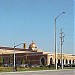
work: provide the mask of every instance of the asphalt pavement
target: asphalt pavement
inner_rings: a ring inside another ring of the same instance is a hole
[[[45,70],[43,71],[27,71],[15,72],[1,72],[0,75],[75,75],[75,70]]]

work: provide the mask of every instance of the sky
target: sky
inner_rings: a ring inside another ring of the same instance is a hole
[[[56,22],[56,26],[57,42],[57,52],[60,52],[60,29],[62,28],[63,31],[65,35],[64,39],[63,48],[63,53],[70,53],[74,54],[75,51],[74,46],[74,16],[75,15],[74,12],[74,4],[75,0],[0,0],[0,46],[13,47],[15,42],[16,45],[24,42],[26,43],[28,49],[29,44],[32,42],[32,39],[36,44],[38,48],[44,50],[42,51],[54,52],[54,20],[57,16],[63,12],[65,12],[65,14],[60,15],[57,20]]]

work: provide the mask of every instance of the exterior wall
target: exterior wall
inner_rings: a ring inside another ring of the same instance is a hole
[[[36,55],[38,54],[34,55],[29,55],[27,56],[27,60],[31,60],[30,61],[31,64],[36,64],[41,65],[41,58],[45,58],[45,64],[47,64],[47,55],[40,54]]]
[[[55,63],[54,56],[53,54],[48,54],[47,57],[47,65],[51,64],[50,62],[52,57],[52,63],[53,65]]]
[[[41,58],[45,58],[45,66],[47,63],[47,55],[39,54],[27,54],[21,53],[23,54],[16,54],[16,63],[18,63],[23,64],[21,63],[25,64],[23,63],[36,64],[41,65]],[[3,58],[1,62],[0,63],[8,64],[12,63],[13,65],[13,54],[3,54],[5,55],[1,55],[0,57]],[[3,60],[4,58],[4,62]]]
[[[65,65],[65,64],[75,64],[75,56],[69,55],[69,54],[63,54],[63,64]],[[47,63],[49,65],[50,64],[50,58],[52,58],[53,59],[53,61],[52,60],[53,64],[55,64],[55,55],[54,54],[48,54],[48,56],[47,56]],[[57,54],[57,64],[59,63],[59,64],[61,64],[61,54]],[[67,63],[66,63],[66,60],[67,60]],[[60,62],[60,63],[59,63]]]
[[[48,54],[48,61],[47,59],[48,63],[47,65],[51,64],[50,62],[52,58],[52,64],[56,64],[55,63],[55,58],[54,54]]]
[[[52,64],[56,64],[55,63],[55,55],[53,54],[47,54],[39,53],[37,52],[36,54],[30,53],[31,54],[24,53],[20,53],[16,54],[16,63],[20,63],[21,64],[25,63],[34,64],[42,65],[41,59],[44,58],[45,61],[44,62],[45,65],[47,65],[51,64],[50,61],[51,61],[50,57],[51,59],[52,57]],[[0,63],[5,63],[9,64],[12,63],[13,65],[13,54],[1,54],[0,57]],[[75,64],[75,56],[67,54],[63,54],[63,57],[64,63],[62,64]],[[61,56],[59,53],[57,56],[57,64],[59,59],[60,61],[60,65],[61,63]],[[67,63],[66,62],[67,59]]]
[[[12,56],[12,55],[3,54],[1,55],[0,56],[0,63],[8,63],[8,64],[12,62],[13,61]]]
[[[75,63],[75,56],[74,56],[67,54],[63,54],[63,58],[64,62],[63,64],[73,64]],[[60,64],[61,62],[61,54],[58,54],[57,59],[57,60],[60,59]],[[67,59],[67,63],[66,62]],[[71,60],[71,63],[70,62]],[[58,62],[57,61],[57,63],[58,63]]]

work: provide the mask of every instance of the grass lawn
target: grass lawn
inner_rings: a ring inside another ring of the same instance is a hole
[[[13,71],[13,68],[11,67],[0,67],[0,72],[9,72]]]
[[[52,70],[56,68],[50,67],[52,68],[46,67],[33,67],[23,68],[19,68],[18,66],[17,71],[31,71],[44,70]],[[13,67],[0,67],[0,72],[13,72]]]
[[[18,66],[17,71],[32,71],[45,70],[55,70],[55,68],[53,67],[49,67],[51,68],[47,67],[36,67],[24,68],[19,68]],[[0,72],[13,72],[13,67],[0,67]],[[63,69],[75,69],[75,67],[66,67]],[[59,69],[61,69],[60,67]]]
[[[17,68],[18,71],[32,71],[43,70],[54,70],[56,68],[50,67],[52,68],[46,67],[32,67],[28,68]]]

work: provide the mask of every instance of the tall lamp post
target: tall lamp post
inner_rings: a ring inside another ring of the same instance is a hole
[[[16,46],[14,42],[14,66],[13,70],[15,73],[16,69],[16,65],[15,61],[16,63],[15,56],[15,48],[20,45],[25,43],[21,43],[17,45]]]
[[[59,17],[60,16],[66,12],[63,12],[61,13],[56,17],[54,21],[55,21],[54,30],[54,40],[55,38],[54,42],[55,52],[55,61],[56,71],[57,69],[57,55],[56,44],[56,21]]]

